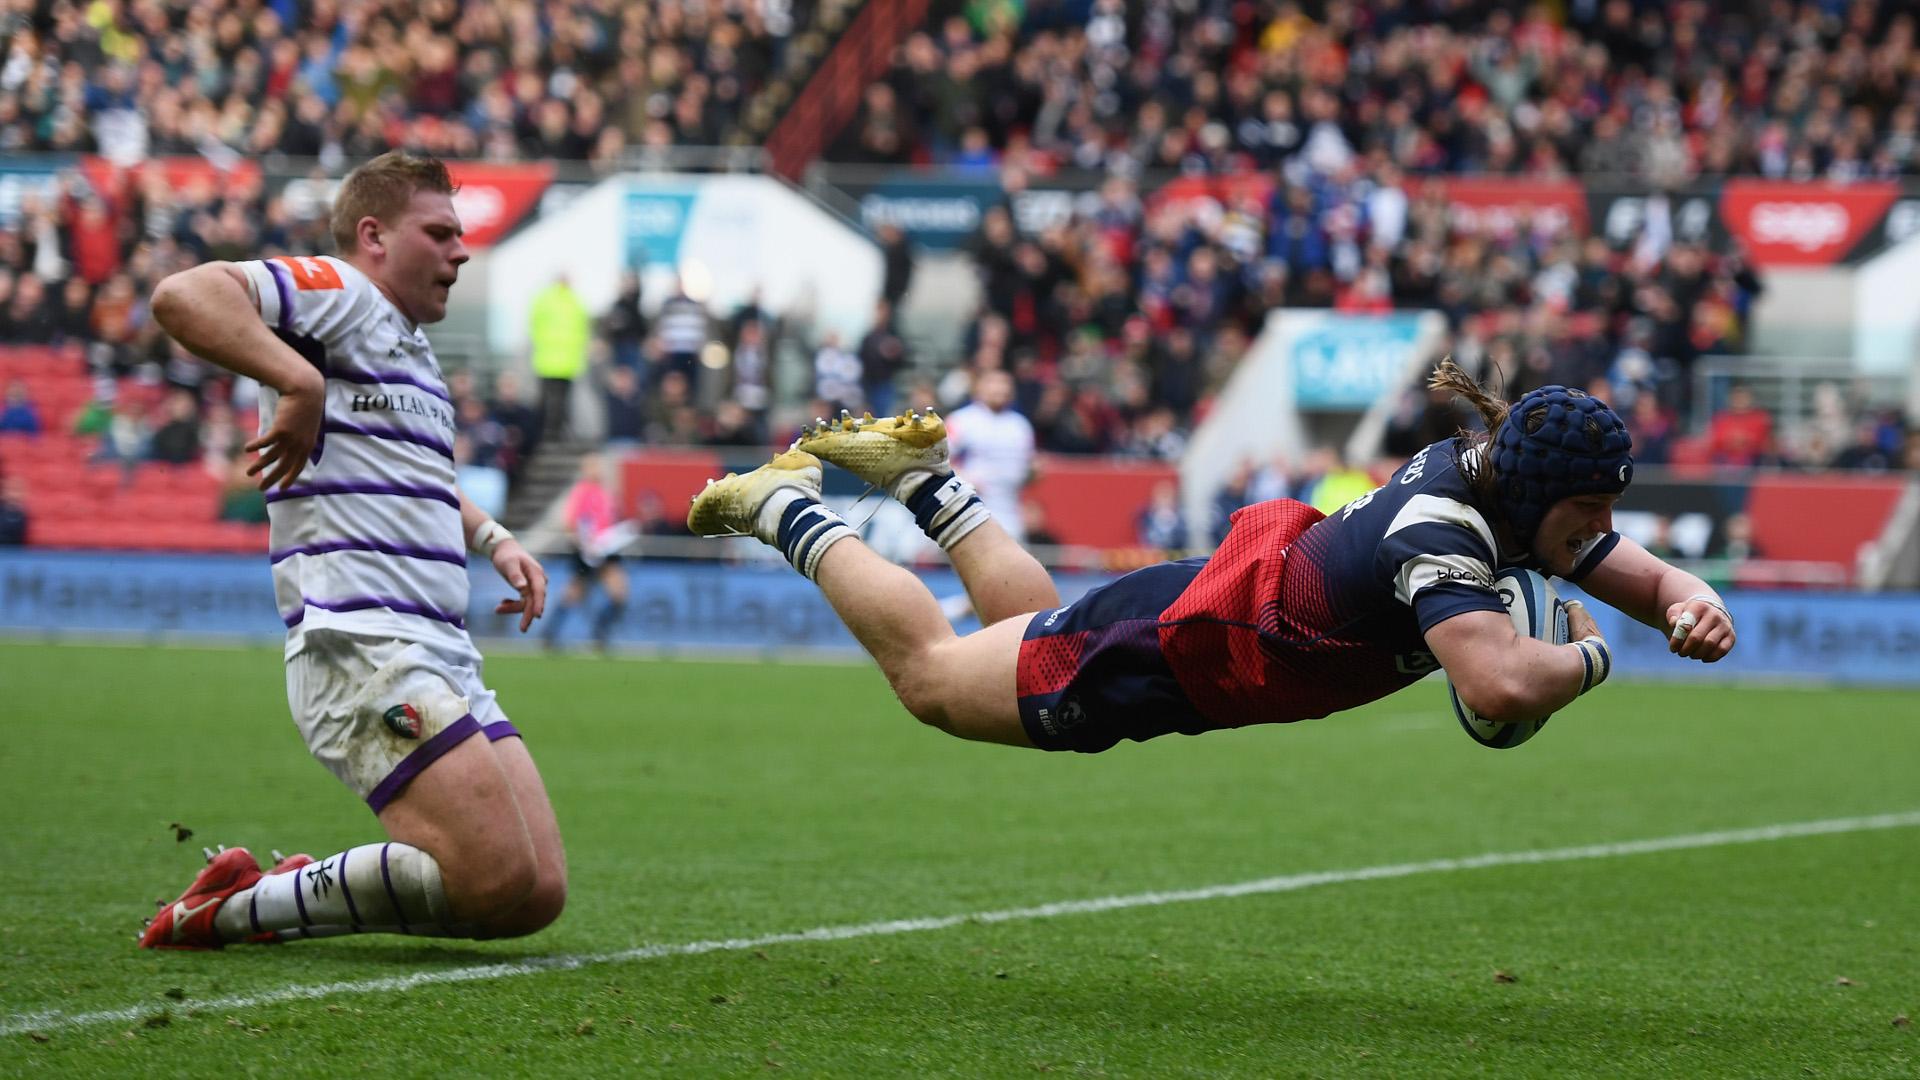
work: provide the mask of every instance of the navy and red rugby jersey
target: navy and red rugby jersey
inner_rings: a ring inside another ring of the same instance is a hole
[[[1235,512],[1228,536],[1198,576],[1160,616],[1161,651],[1187,697],[1207,719],[1224,727],[1318,718],[1386,696],[1438,668],[1422,637],[1427,628],[1463,612],[1505,610],[1493,587],[1496,568],[1528,564],[1529,556],[1499,550],[1495,532],[1475,501],[1458,466],[1465,443],[1449,438],[1421,450],[1380,487],[1328,516],[1290,499],[1260,503]],[[1579,581],[1613,550],[1619,535],[1607,532],[1581,549],[1571,580]]]

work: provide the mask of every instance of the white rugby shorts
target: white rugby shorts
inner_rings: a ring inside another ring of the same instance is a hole
[[[307,632],[302,650],[286,660],[288,700],[295,722],[314,757],[379,814],[424,769],[467,738],[482,733],[491,741],[519,735],[481,679],[478,652],[325,630]]]

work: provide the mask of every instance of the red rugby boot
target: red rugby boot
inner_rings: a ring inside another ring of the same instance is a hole
[[[262,875],[256,861],[245,848],[230,848],[216,854],[179,899],[162,909],[148,925],[139,942],[141,948],[220,949],[225,943],[214,928],[215,916],[227,899],[253,885]]]
[[[291,872],[316,861],[311,855],[300,853],[292,855],[284,855],[276,850],[271,853],[276,860],[275,865],[265,872],[266,876],[272,876]]]

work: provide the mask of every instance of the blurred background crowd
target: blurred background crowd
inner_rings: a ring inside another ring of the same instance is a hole
[[[643,296],[636,276],[610,309],[587,312],[566,286],[528,301],[535,349],[562,340],[571,356],[533,356],[533,378],[481,370],[454,379],[463,464],[511,480],[548,436],[570,434],[565,391],[542,398],[538,384],[591,382],[614,445],[774,445],[813,414],[974,402],[988,373],[1003,372],[1040,451],[1174,460],[1275,307],[1442,312],[1450,351],[1512,396],[1547,381],[1591,388],[1629,416],[1641,462],[1863,469],[1920,468],[1920,442],[1897,411],[1867,409],[1846,384],[1822,385],[1810,419],[1783,431],[1744,389],[1695,403],[1697,359],[1746,350],[1752,305],[1769,285],[1737,243],[1682,240],[1661,205],[1629,239],[1584,235],[1563,217],[1461,218],[1432,178],[1457,175],[1624,177],[1656,192],[1730,175],[1832,181],[1905,177],[1919,167],[1920,63],[1909,4],[1586,0],[1524,6],[1444,0],[1363,3],[977,0],[937,6],[826,153],[828,161],[973,169],[1012,197],[1059,169],[1095,170],[1103,178],[1069,218],[1024,232],[1008,204],[988,209],[968,248],[982,301],[951,341],[909,336],[900,320],[921,256],[898,228],[879,231],[887,276],[867,333],[849,341],[757,304],[715,312],[689,287]],[[81,151],[124,165],[164,154],[342,166],[393,147],[459,158],[633,163],[629,149],[738,142],[743,113],[814,11],[806,0],[728,2],[212,0],[14,0],[0,5],[0,154]],[[254,183],[170,182],[162,170],[115,169],[93,184],[72,173],[54,194],[27,193],[0,218],[0,341],[78,351],[94,382],[86,402],[36,402],[29,380],[6,379],[0,433],[78,435],[94,460],[205,465],[250,515],[233,462],[252,424],[253,392],[173,348],[149,318],[146,298],[160,276],[201,261],[329,251],[323,221]],[[1404,455],[1473,418],[1409,385],[1388,429],[1387,454]],[[1220,199],[1154,199],[1164,178],[1258,176],[1268,181]],[[1341,464],[1322,455],[1288,465],[1264,494],[1307,492]]]

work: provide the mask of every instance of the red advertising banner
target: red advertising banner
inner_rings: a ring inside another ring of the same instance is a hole
[[[150,158],[125,167],[102,157],[89,155],[80,159],[80,170],[95,191],[109,197],[119,190],[123,177],[137,182],[149,170],[160,169],[168,187],[176,191],[206,188],[251,194],[260,191],[263,170],[251,159],[235,157],[230,168],[222,168],[202,156],[174,156]]]
[[[500,164],[448,161],[448,169],[459,190],[454,197],[455,208],[465,231],[465,243],[472,250],[491,246],[522,220],[534,207],[553,180],[554,169],[550,163]]]
[[[1206,199],[1214,201],[1224,208],[1228,208],[1249,197],[1263,208],[1268,205],[1276,185],[1274,175],[1262,172],[1250,172],[1207,176],[1181,176],[1170,181],[1149,194],[1146,200],[1150,209],[1156,210],[1168,203],[1183,203]]]
[[[1586,189],[1573,180],[1545,180],[1499,177],[1437,177],[1410,181],[1405,185],[1409,198],[1417,199],[1431,186],[1437,186],[1449,201],[1457,228],[1479,234],[1510,235],[1521,231],[1584,235],[1589,227]]]
[[[1752,262],[1762,266],[1827,266],[1839,262],[1883,219],[1901,192],[1897,182],[1868,182],[1839,185],[1753,180],[1729,180],[1723,189],[1721,216],[1729,232],[1746,242]]]

